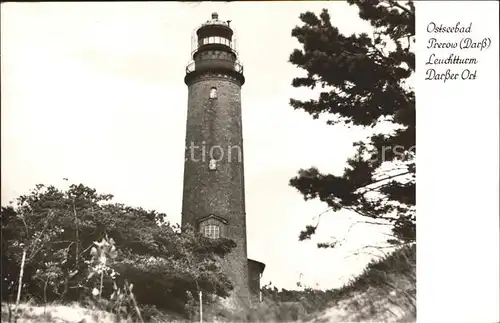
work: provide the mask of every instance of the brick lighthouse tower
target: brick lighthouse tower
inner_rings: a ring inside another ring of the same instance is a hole
[[[230,254],[226,256],[222,262],[222,267],[234,285],[233,297],[246,302],[257,299],[260,291],[260,277],[266,265],[247,258],[247,243],[244,178],[241,100],[241,88],[244,83],[243,66],[239,63],[230,21],[220,21],[217,14],[213,12],[211,19],[199,27],[193,37],[192,62],[188,64],[184,81],[188,87],[188,102],[182,214],[182,225],[190,224],[207,236],[214,239],[225,237],[234,240],[237,245]]]

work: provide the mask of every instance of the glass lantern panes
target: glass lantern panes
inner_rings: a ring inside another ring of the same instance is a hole
[[[232,46],[232,44],[231,40],[223,37],[217,36],[210,36],[212,37],[207,37],[200,39],[199,43],[199,47],[200,46],[208,44],[221,44],[230,47]]]

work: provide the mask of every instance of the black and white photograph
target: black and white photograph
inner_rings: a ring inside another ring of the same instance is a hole
[[[416,68],[416,43],[427,41],[424,29],[417,38],[415,1],[349,0],[339,1],[67,2],[8,2],[1,4],[2,74],[1,145],[1,238],[2,322],[42,322],[75,323],[150,322],[417,322],[417,241],[416,192]],[[433,57],[445,57],[437,50]]]

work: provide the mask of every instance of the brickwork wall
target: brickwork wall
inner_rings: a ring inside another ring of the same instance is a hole
[[[227,220],[225,231],[227,237],[232,239],[237,243],[237,247],[227,256],[222,265],[235,286],[234,293],[238,299],[249,300],[247,251],[245,209],[242,129],[241,110],[241,86],[236,80],[221,74],[205,74],[188,85],[188,107],[186,133],[186,147],[184,171],[184,189],[183,194],[182,225],[189,223],[195,225],[197,219],[211,214],[219,216]],[[216,170],[209,170],[209,164],[211,156],[219,159]],[[217,88],[217,99],[209,99],[209,94],[212,87]],[[216,145],[222,149],[213,149],[210,157],[210,148]],[[190,149],[195,146],[199,148]]]

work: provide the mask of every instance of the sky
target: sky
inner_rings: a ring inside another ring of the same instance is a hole
[[[376,250],[362,247],[382,245],[387,238],[385,226],[359,224],[360,218],[348,212],[323,214],[316,236],[311,241],[298,242],[298,233],[308,224],[316,224],[317,216],[328,207],[318,201],[306,201],[288,182],[300,168],[318,167],[321,171],[341,175],[347,159],[354,153],[353,142],[364,138],[368,134],[360,129],[331,126],[289,106],[289,98],[308,99],[315,95],[308,90],[292,88],[292,79],[305,73],[288,62],[289,54],[300,45],[291,35],[292,28],[300,23],[299,14],[308,10],[320,13],[322,8],[328,8],[334,25],[345,33],[371,31],[370,25],[358,18],[357,10],[343,2],[300,2],[235,2],[171,3],[167,2],[41,3],[2,3],[1,18],[2,57],[1,164],[1,201],[3,206],[39,183],[65,188],[63,177],[76,184],[83,183],[103,193],[113,194],[118,202],[166,213],[171,222],[180,222],[181,212],[185,130],[187,106],[187,88],[183,81],[186,64],[190,61],[192,31],[217,11],[221,20],[232,20],[231,25],[236,31],[238,48],[246,79],[242,94],[248,257],[266,263],[262,284],[272,283],[279,288],[296,288],[297,280],[308,286],[320,288],[338,288],[360,273]],[[331,237],[346,240],[341,247],[334,249],[317,249],[315,243],[329,241]]]

